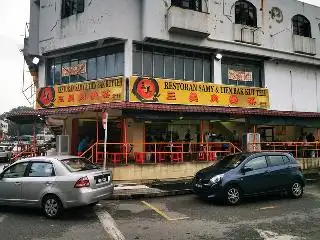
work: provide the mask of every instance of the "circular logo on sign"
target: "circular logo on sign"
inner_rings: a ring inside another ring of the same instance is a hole
[[[37,100],[38,104],[43,108],[49,108],[54,106],[55,96],[55,92],[53,87],[47,87],[40,89]]]
[[[132,92],[141,102],[158,102],[159,92],[159,87],[158,83],[155,79],[151,78],[146,78],[140,77],[136,79],[136,80],[133,87]]]

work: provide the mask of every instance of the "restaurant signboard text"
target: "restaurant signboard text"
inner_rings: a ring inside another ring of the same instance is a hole
[[[75,106],[87,105],[104,103],[113,102],[119,102],[124,100],[124,84],[125,82],[123,77],[119,77],[117,78],[109,78],[93,81],[89,81],[83,82],[73,83],[62,85],[50,86],[39,89],[37,93],[37,109],[46,108],[53,108]]]
[[[86,64],[82,63],[84,64],[79,64],[74,66],[68,67],[62,67],[62,71],[61,76],[64,77],[70,76],[74,76],[86,73]]]
[[[228,73],[228,79],[231,80],[235,81],[252,82],[253,80],[253,73],[251,72],[242,71],[230,70],[229,68]]]
[[[261,88],[239,86],[214,84],[210,83],[196,82],[149,78],[135,76],[130,78],[130,101],[133,102],[170,104],[193,105],[216,106],[228,107],[257,108],[268,109],[270,105],[269,100],[269,93],[267,89]]]

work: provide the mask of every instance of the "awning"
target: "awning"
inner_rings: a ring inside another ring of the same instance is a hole
[[[305,127],[316,128],[320,128],[320,121],[316,118],[310,118],[300,117],[300,118],[296,115],[289,117],[280,117],[260,116],[251,116],[247,117],[249,123],[252,124],[259,125],[280,126],[296,126]]]
[[[198,113],[196,114],[188,112],[176,112],[164,111],[166,112],[160,111],[140,111],[130,110],[126,110],[124,111],[123,112],[123,116],[126,117],[133,118],[137,120],[150,120],[154,121],[169,120],[176,120],[180,119],[187,120],[226,120],[230,119],[230,115],[222,113]]]
[[[307,118],[315,120],[320,118],[320,113],[308,112],[279,111],[272,110],[243,108],[223,107],[198,106],[176,105],[155,104],[145,103],[118,102],[116,103],[110,103],[91,105],[76,107],[69,107],[54,109],[43,109],[26,111],[11,113],[7,115],[7,118],[12,121],[19,123],[31,120],[38,119],[42,117],[56,115],[60,116],[85,112],[99,111],[99,112],[110,109],[115,109],[124,110],[168,112],[188,114],[201,113],[214,113],[227,114],[233,117],[264,116],[277,117],[298,118],[303,121]],[[260,121],[264,121],[262,117]]]

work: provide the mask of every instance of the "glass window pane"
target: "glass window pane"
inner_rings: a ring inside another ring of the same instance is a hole
[[[84,64],[85,68],[85,73],[80,74],[79,77],[79,81],[86,81],[87,79],[88,69],[87,60],[85,59],[80,61],[79,60],[79,64]]]
[[[134,51],[133,54],[133,74],[140,75],[142,75],[142,53],[137,51]]]
[[[55,68],[54,79],[54,85],[58,85],[61,84],[61,64],[57,64],[54,68]]]
[[[62,79],[62,84],[68,84],[69,82],[69,76],[63,76]],[[63,65],[62,63],[62,68],[64,68],[69,69],[70,65],[70,63],[64,63]]]
[[[283,165],[284,163],[282,156],[269,156],[270,165],[272,166],[276,166]]]
[[[111,54],[106,56],[107,60],[107,76],[110,77],[115,76],[115,66],[116,56],[115,54]]]
[[[285,164],[290,162],[290,159],[286,156],[282,156],[283,160]]]
[[[194,80],[194,62],[192,58],[185,58],[185,80]]]
[[[204,82],[211,82],[211,65],[210,61],[205,59],[203,63],[204,78]]]
[[[106,75],[106,65],[105,56],[99,56],[101,57],[97,57],[97,76],[98,80],[100,78],[104,78]]]
[[[249,162],[246,165],[247,168],[251,168],[252,170],[256,170],[260,169],[265,168],[267,167],[266,158],[263,156],[259,157],[253,159]]]
[[[164,75],[164,56],[161,54],[155,54],[154,57],[154,77],[162,77],[163,79]]]
[[[25,172],[28,165],[28,162],[24,162],[26,163],[19,163],[10,167],[9,169],[4,172],[3,177],[4,178],[19,178],[24,177]]]
[[[54,75],[54,70],[55,66],[53,65],[48,65],[47,70],[46,82],[47,86],[52,86],[54,83],[54,79],[53,81]]]
[[[70,82],[78,82],[78,76],[80,75],[77,74],[75,75],[71,75],[70,78]],[[78,64],[78,60],[73,61],[71,63],[71,67],[77,66]]]
[[[168,78],[174,78],[174,57],[172,56],[164,56],[165,70],[165,77]]]
[[[116,56],[115,71],[116,75],[119,76],[124,75],[124,53],[117,53]]]
[[[28,177],[49,177],[54,176],[54,169],[52,164],[50,163],[33,163],[31,166],[29,171],[28,172]]]
[[[96,62],[96,58],[91,58],[89,59],[88,60],[88,68],[87,66],[88,72],[88,80],[92,80],[97,79],[97,71]]]
[[[152,77],[153,75],[153,68],[152,53],[148,52],[144,52],[143,55],[143,74],[144,76],[148,76]]]
[[[195,62],[195,79],[193,80],[201,82],[203,81],[203,63],[202,59],[195,59],[194,64]]]
[[[175,59],[175,79],[179,80],[183,80],[184,78],[184,72],[183,57],[180,56],[176,56]]]

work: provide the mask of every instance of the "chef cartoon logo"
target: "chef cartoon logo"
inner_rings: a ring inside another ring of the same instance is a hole
[[[139,100],[142,102],[158,102],[158,97],[160,96],[159,91],[159,87],[158,83],[155,79],[151,78],[138,77],[135,81],[132,91],[132,92],[137,98]]]
[[[54,106],[55,97],[55,93],[54,88],[50,87],[44,87],[46,88],[41,88],[38,94],[37,101],[38,104],[43,108],[49,108]]]

